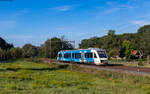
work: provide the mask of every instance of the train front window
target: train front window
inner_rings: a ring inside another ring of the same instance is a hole
[[[62,54],[58,54],[59,57],[62,57]]]
[[[94,52],[94,58],[97,58],[96,54]]]
[[[97,51],[99,55],[100,58],[107,58],[105,51]]]

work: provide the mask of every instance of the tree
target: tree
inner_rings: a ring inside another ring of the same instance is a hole
[[[4,53],[2,49],[0,47],[0,60],[3,60],[3,55]]]
[[[118,55],[119,55],[118,52],[118,50],[117,49],[113,49],[108,52],[108,57],[114,57]]]
[[[124,40],[122,44],[122,48],[124,49],[124,53],[126,58],[129,59],[131,58],[133,49],[132,48],[130,41],[126,40]]]
[[[43,58],[45,58],[46,57],[45,52],[45,45],[42,44],[38,49],[38,57]]]
[[[26,58],[32,58],[37,56],[38,54],[38,52],[36,46],[34,46],[30,44],[25,44],[22,49],[23,51],[23,56]]]
[[[11,48],[9,51],[12,59],[15,59],[23,57],[22,56],[22,49],[18,47],[16,48]]]
[[[139,49],[143,51],[144,58],[145,57],[150,55],[150,42],[149,44],[150,40],[150,25],[146,25],[138,29],[138,34],[137,32],[138,36],[139,46],[140,48]]]
[[[108,32],[108,36],[114,36],[115,34],[115,30],[109,30]]]
[[[0,46],[2,50],[7,50],[13,47],[13,45],[8,43],[2,38],[0,36]]]
[[[95,38],[83,39],[79,45],[79,48],[83,48],[94,47],[98,47],[104,49],[106,49],[107,53],[108,52],[111,56],[114,49],[119,51],[119,56],[123,58],[124,57],[126,57],[127,53],[129,54],[130,52],[131,51],[127,52],[128,50],[122,47],[124,40],[126,40],[130,41],[130,46],[132,42],[132,49],[140,51],[143,53],[143,57],[146,58],[148,56],[150,56],[150,42],[149,44],[150,38],[150,25],[146,25],[139,28],[137,33],[127,33],[116,35],[114,30],[109,30],[107,34],[107,35],[100,37]],[[125,55],[125,50],[126,50],[126,54]]]
[[[44,52],[45,53],[45,57],[48,58],[56,58],[57,57],[57,53],[61,50],[68,50],[73,49],[73,47],[68,41],[64,39],[64,36],[62,39],[55,37],[52,38],[45,41],[44,46],[43,45],[40,49],[40,53]]]

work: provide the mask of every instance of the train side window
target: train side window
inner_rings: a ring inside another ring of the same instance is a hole
[[[68,52],[66,55],[66,58],[68,58]]]
[[[89,58],[93,58],[93,53],[88,53],[90,54],[89,57]]]
[[[81,53],[78,53],[78,58],[81,58]]]
[[[72,58],[74,58],[74,53],[72,53]]]
[[[87,53],[86,56],[86,58],[89,58],[89,53]]]
[[[94,58],[97,58],[96,54],[94,52]]]
[[[71,54],[69,53],[65,53],[64,56],[64,58],[70,58]]]
[[[87,58],[87,53],[85,53],[85,58]]]
[[[75,57],[76,59],[81,58],[81,53],[75,53]]]
[[[87,53],[87,58],[90,58],[90,53]]]
[[[71,53],[68,53],[68,58],[71,58]]]
[[[77,53],[75,53],[75,58],[77,58]]]
[[[89,53],[85,53],[85,58],[89,58]]]
[[[65,52],[64,57],[65,59],[67,57]]]
[[[93,53],[86,53],[86,58],[93,58]]]

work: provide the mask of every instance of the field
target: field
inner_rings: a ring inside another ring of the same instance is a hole
[[[81,68],[75,65],[71,66],[59,65],[52,64],[48,65],[40,63],[34,63],[30,61],[18,60],[17,61],[9,62],[4,62],[0,63],[0,94],[30,94],[150,94],[150,78],[142,76],[138,76],[126,74],[116,73],[104,71],[100,71],[92,69],[87,69]]]

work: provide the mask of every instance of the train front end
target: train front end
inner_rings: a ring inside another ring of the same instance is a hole
[[[101,49],[95,49],[94,52],[95,53],[94,56],[94,63],[97,65],[107,65],[108,63],[108,57],[105,50]]]

